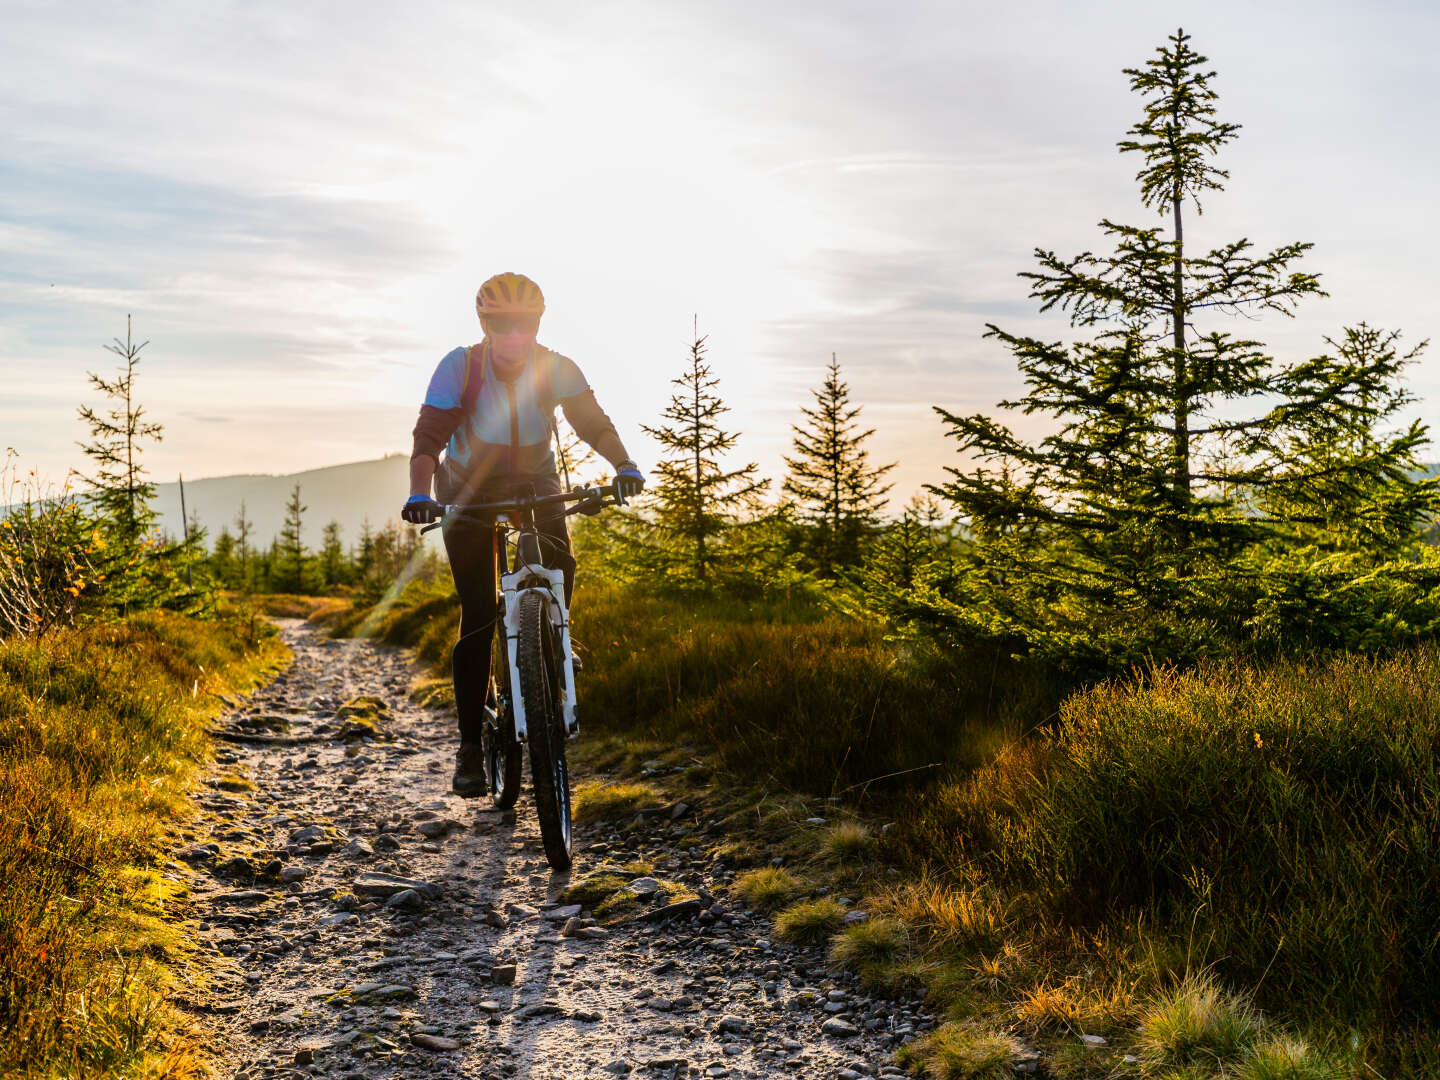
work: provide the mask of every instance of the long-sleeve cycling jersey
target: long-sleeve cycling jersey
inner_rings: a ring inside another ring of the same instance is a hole
[[[412,456],[429,456],[437,460],[436,495],[442,502],[453,502],[461,493],[494,489],[512,482],[553,481],[557,474],[550,439],[554,409],[558,403],[578,435],[591,445],[614,428],[577,365],[572,360],[540,345],[513,379],[503,379],[483,357],[480,346],[468,351],[463,345],[446,354],[432,376],[415,428]],[[466,410],[464,396],[468,352],[470,378],[479,382],[473,389],[474,405]]]

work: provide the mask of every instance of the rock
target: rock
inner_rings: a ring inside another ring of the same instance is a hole
[[[632,1071],[633,1066],[622,1059],[616,1059],[601,1067],[605,1071],[617,1075],[625,1075]]]
[[[354,996],[357,1001],[362,1000],[367,1003],[390,1001],[417,1000],[419,994],[413,987],[403,984],[383,984],[367,983],[355,988]]]
[[[821,1026],[822,1033],[833,1038],[850,1038],[859,1034],[859,1029],[853,1024],[838,1018],[832,1018],[825,1021]]]
[[[361,838],[356,838],[349,841],[341,851],[342,855],[353,858],[367,858],[375,856],[375,849],[368,842]]]
[[[178,857],[185,862],[194,863],[206,862],[217,857],[220,851],[219,844],[196,844],[179,852]]]
[[[603,1019],[603,1014],[597,1011],[591,1010],[579,1010],[573,1011],[569,1014],[571,1019],[586,1023],[595,1023]]]
[[[289,835],[287,842],[292,845],[301,846],[309,845],[330,839],[328,832],[322,825],[312,825],[292,831]]]
[[[218,903],[250,904],[263,902],[269,898],[269,893],[257,890],[241,890],[216,895],[209,898]]]
[[[572,917],[565,922],[560,935],[567,938],[575,936],[579,930],[584,929],[581,919]]]
[[[355,924],[359,923],[359,917],[355,914],[341,911],[321,918],[316,921],[318,926],[330,928]]]
[[[697,914],[701,911],[702,905],[698,899],[692,899],[652,909],[634,917],[631,921],[638,923],[649,923],[664,922]]]
[[[715,1031],[719,1033],[748,1034],[752,1029],[752,1024],[745,1019],[731,1015],[727,1015],[720,1018],[715,1025]]]
[[[416,826],[416,830],[423,835],[433,839],[445,836],[453,830],[465,828],[463,823],[454,819],[446,818],[442,819],[422,822]]]
[[[661,888],[661,884],[655,877],[647,876],[634,879],[625,886],[624,890],[631,893],[641,899],[648,899],[655,895]]]
[[[491,967],[491,979],[495,984],[503,986],[512,986],[517,978],[517,966],[513,963]]]
[[[582,905],[565,905],[549,909],[542,913],[543,919],[553,922],[562,922],[580,915],[582,909]]]
[[[869,912],[861,911],[849,911],[844,914],[843,920],[845,924],[850,925],[866,921],[870,918]]]
[[[355,893],[362,895],[383,898],[387,898],[405,890],[413,890],[430,899],[438,899],[443,893],[443,887],[439,884],[372,871],[362,874],[356,878],[352,886]]]
[[[1085,1034],[1080,1036],[1082,1042],[1087,1046],[1096,1048],[1108,1045],[1108,1040],[1101,1036],[1088,1034]]]
[[[385,903],[385,908],[406,911],[421,911],[424,906],[424,900],[419,892],[414,889],[405,889],[390,896]]]
[[[582,927],[575,931],[574,937],[583,940],[600,940],[608,937],[608,931],[601,927],[595,926],[593,927]]]
[[[505,905],[505,913],[513,921],[525,921],[535,918],[538,914],[537,910],[522,904],[512,902]]]
[[[828,821],[823,817],[813,817],[805,819],[805,823],[810,825],[821,826],[825,825]]]
[[[315,1052],[313,1048],[303,1047],[296,1050],[294,1054],[294,1064],[298,1066],[307,1066],[314,1064]]]
[[[532,1019],[564,1013],[563,1007],[556,1001],[548,1000],[543,1002],[532,1004],[523,1008],[519,1014],[523,1019]]]
[[[439,1052],[458,1050],[460,1044],[456,1040],[436,1035],[416,1032],[410,1036],[410,1042],[414,1045],[421,1048]]]
[[[685,815],[690,809],[689,805],[683,802],[678,802],[670,809],[669,816],[671,821],[677,820]]]
[[[379,836],[374,843],[373,847],[375,852],[388,853],[400,850],[402,846],[400,841],[392,834],[387,833]]]
[[[216,872],[225,876],[236,877],[254,877],[254,867],[248,859],[240,856],[236,856],[229,859],[215,867]]]
[[[296,865],[294,866],[285,866],[281,868],[278,875],[279,879],[282,883],[289,883],[301,881],[307,876],[309,871],[306,867]]]

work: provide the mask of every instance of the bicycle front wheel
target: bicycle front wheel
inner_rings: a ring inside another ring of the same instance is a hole
[[[500,809],[509,809],[515,805],[522,785],[523,749],[515,737],[513,701],[508,654],[503,621],[497,620],[496,630],[493,636],[490,691],[492,698],[493,720],[487,719],[483,735],[485,764],[494,806]]]
[[[570,794],[561,693],[559,636],[548,617],[547,605],[540,595],[528,591],[520,596],[518,658],[521,698],[524,702],[537,814],[547,860],[555,871],[568,870],[573,862]]]

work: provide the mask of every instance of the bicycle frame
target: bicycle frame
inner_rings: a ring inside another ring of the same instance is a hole
[[[577,700],[568,608],[564,596],[564,571],[543,566],[540,557],[540,536],[534,519],[536,507],[573,502],[579,504],[562,511],[566,515],[581,512],[594,512],[606,505],[625,505],[625,500],[612,484],[552,495],[523,497],[503,502],[466,506],[445,506],[445,513],[519,515],[519,524],[509,527],[518,533],[516,566],[499,577],[505,612],[504,628],[516,741],[529,741],[518,663],[520,598],[531,592],[541,597],[550,623],[559,630],[564,687],[562,713],[568,738],[578,734]],[[435,522],[420,531],[426,532],[440,525]],[[502,528],[497,519],[494,528]]]

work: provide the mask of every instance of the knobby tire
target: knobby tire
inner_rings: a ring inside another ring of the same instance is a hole
[[[523,779],[523,750],[514,733],[514,717],[507,643],[503,620],[497,620],[492,647],[491,675],[492,679],[493,706],[496,718],[494,723],[487,721],[484,731],[484,749],[485,765],[494,807],[504,810],[512,808],[517,802]]]
[[[543,844],[548,862],[555,871],[569,870],[572,860],[571,809],[560,680],[559,635],[549,620],[546,602],[538,594],[529,591],[520,596],[519,620],[518,667],[527,723],[532,779]]]

